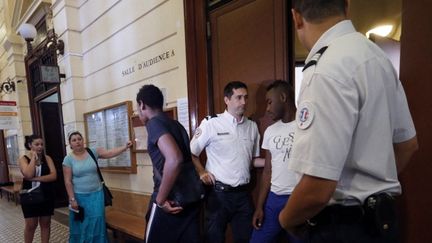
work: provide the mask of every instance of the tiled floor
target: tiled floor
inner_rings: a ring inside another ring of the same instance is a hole
[[[16,206],[13,201],[8,201],[6,197],[0,198],[0,243],[20,243],[24,242],[23,238],[24,226],[24,219],[20,205]],[[50,242],[55,243],[61,243],[68,242],[69,233],[68,222],[68,209],[66,208],[55,209],[55,213],[51,221],[51,233]],[[38,226],[35,235],[33,243],[40,243],[40,230]],[[115,239],[114,240],[112,232],[108,229],[109,242],[116,243],[119,241]],[[133,243],[140,242],[133,239],[124,239],[124,243]]]
[[[4,196],[0,201],[0,242],[9,243],[19,243],[24,242],[23,238],[24,226],[24,220],[20,205],[16,206],[14,202],[8,202]],[[69,231],[67,226],[64,225],[53,219],[52,218],[51,225],[51,233],[50,242],[59,243],[68,242]],[[40,242],[40,230],[38,226],[35,234],[34,241],[36,243]]]

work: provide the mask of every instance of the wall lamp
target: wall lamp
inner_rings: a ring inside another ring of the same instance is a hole
[[[33,50],[31,42],[35,39],[37,35],[37,31],[34,25],[26,23],[25,23],[20,26],[20,27],[18,31],[20,34],[25,40],[27,44],[27,53],[30,54]],[[59,39],[58,38],[53,29],[52,29],[48,31],[47,36],[46,48],[54,48],[56,49],[58,54],[63,55],[64,55],[64,50],[65,46],[63,40]]]
[[[27,53],[29,54],[31,53],[33,48],[31,43],[37,35],[37,31],[34,25],[26,23],[23,23],[19,28],[18,32],[20,33],[20,34],[25,40],[27,44]]]
[[[9,78],[7,78],[7,80],[1,83],[0,86],[0,93],[3,92],[7,94],[9,94],[16,91],[15,83]]]

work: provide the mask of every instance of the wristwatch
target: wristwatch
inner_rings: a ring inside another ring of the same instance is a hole
[[[76,201],[74,197],[72,197],[69,201],[70,203],[74,201]]]

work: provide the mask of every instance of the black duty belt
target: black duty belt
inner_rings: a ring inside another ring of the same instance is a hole
[[[319,213],[308,221],[308,224],[311,226],[319,225],[336,224],[349,224],[360,223],[363,221],[365,213],[363,208],[361,205],[355,206],[331,205],[326,207]]]
[[[240,185],[235,187],[225,184],[219,181],[216,181],[214,186],[214,190],[220,192],[236,192],[247,191],[249,187],[249,184]]]

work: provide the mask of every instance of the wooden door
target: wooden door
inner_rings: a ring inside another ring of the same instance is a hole
[[[288,80],[287,25],[287,3],[283,0],[240,0],[231,2],[211,11],[209,15],[211,30],[211,62],[212,72],[214,113],[222,113],[225,108],[223,97],[223,88],[228,82],[236,80],[244,82],[248,85],[249,97],[249,102],[246,115],[258,120],[263,118],[265,114],[265,87],[272,81],[276,79]]]
[[[279,79],[289,81],[288,69],[291,69],[288,60],[291,42],[288,33],[288,21],[292,18],[287,15],[289,9],[287,0],[240,0],[232,1],[209,12],[210,28],[210,60],[211,66],[210,85],[213,89],[211,94],[214,113],[222,113],[225,109],[223,89],[226,84],[231,81],[241,81],[247,84],[249,97],[246,115],[257,122],[262,138],[264,130],[273,122],[265,113],[266,106],[265,99],[266,87],[273,81]],[[255,202],[259,188],[255,184],[260,181],[262,170],[258,168],[252,175],[251,183],[255,186],[252,193]],[[227,232],[227,242],[232,242],[230,228]]]
[[[57,179],[54,183],[55,193],[55,203],[56,207],[66,206],[68,202],[64,182],[62,166],[63,159],[65,155],[65,147],[63,142],[63,138],[61,114],[59,103],[58,93],[53,93],[53,94],[39,101],[38,104],[39,116],[42,134],[45,142],[45,146],[46,154],[52,158],[57,172]]]
[[[8,165],[7,160],[6,149],[4,137],[4,131],[2,130],[0,130],[0,185],[10,181],[9,180]]]
[[[416,129],[419,146],[419,150],[414,155],[407,167],[400,176],[403,194],[399,201],[399,211],[401,215],[400,225],[402,230],[401,235],[401,242],[406,243],[416,243],[431,242],[432,237],[431,224],[432,212],[431,208],[432,202],[432,184],[430,180],[432,177],[432,168],[431,164],[432,152],[432,134],[431,130],[432,106],[432,101],[431,97],[432,89],[431,75],[432,65],[431,59],[432,47],[432,29],[430,25],[432,18],[430,11],[432,7],[432,1],[414,0],[402,0],[402,24],[401,45],[400,68],[400,77],[406,93],[411,114],[413,118]]]

